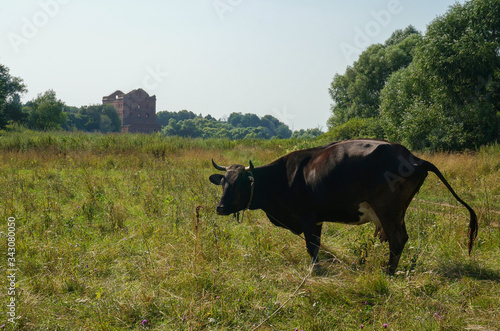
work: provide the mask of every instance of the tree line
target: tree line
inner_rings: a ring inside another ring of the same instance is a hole
[[[164,111],[157,113],[157,122],[162,125],[162,133],[167,136],[174,136],[200,138],[224,138],[233,140],[244,139],[263,139],[314,138],[322,134],[321,130],[317,129],[313,129],[301,130],[292,132],[290,128],[272,115],[266,115],[261,118],[254,114],[249,113],[243,114],[239,112],[234,112],[229,115],[227,119],[216,119],[210,115],[204,117],[187,110],[176,112]]]
[[[7,67],[0,64],[0,129],[4,129],[8,126],[17,125],[34,130],[46,131],[51,130],[60,130],[94,132],[121,132],[122,121],[113,105],[91,105],[79,107],[69,107],[57,97],[55,91],[50,90],[40,94],[34,99],[23,104],[21,102],[21,97],[27,90],[21,78],[11,76]],[[162,127],[162,134],[168,136],[174,136],[198,138],[224,138],[234,140],[240,139],[305,138],[314,138],[324,133],[317,129],[300,130],[293,132],[287,125],[270,115],[266,115],[261,118],[254,114],[231,113],[227,119],[216,119],[210,115],[204,117],[185,110],[177,112],[162,111],[157,113],[156,120]]]
[[[403,30],[395,31],[385,43],[372,45],[362,53],[354,64],[346,69],[344,75],[336,74],[328,91],[333,101],[331,108],[332,114],[328,122],[329,135],[338,139],[361,137],[381,138],[401,142],[411,149],[424,150],[455,150],[472,149],[482,145],[497,142],[500,137],[500,3],[496,0],[474,0],[451,6],[447,13],[431,22],[424,35],[411,26]]]
[[[51,90],[41,93],[34,99],[23,104],[21,101],[21,95],[27,92],[26,86],[20,78],[11,76],[7,67],[0,63],[0,129],[4,129],[8,126],[18,125],[29,129],[42,131],[57,130],[75,130],[91,132],[120,132],[121,128],[121,120],[115,108],[111,105],[95,105],[83,106],[79,108],[67,106],[64,102],[57,98],[55,91]]]

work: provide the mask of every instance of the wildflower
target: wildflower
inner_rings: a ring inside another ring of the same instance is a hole
[[[358,327],[361,329],[365,328],[364,327],[364,325],[362,324]]]
[[[144,319],[141,323],[142,326],[144,326],[148,323],[147,319]]]
[[[387,323],[384,323],[383,326],[384,329],[387,329],[388,325]]]
[[[97,272],[97,268],[94,268],[94,271]]]
[[[435,312],[433,315],[435,318],[440,319],[444,316],[439,315],[438,312]]]

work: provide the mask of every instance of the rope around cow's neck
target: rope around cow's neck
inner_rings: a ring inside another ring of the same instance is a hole
[[[254,192],[254,184],[255,180],[252,172],[250,171],[248,171],[249,175],[249,179],[251,184],[250,187],[250,197],[247,205],[246,208],[241,211],[242,216],[241,218],[241,222],[240,221],[240,216],[239,218],[240,212],[238,212],[234,213],[234,217],[235,216],[238,223],[241,223],[243,220],[245,210],[249,210],[249,209],[253,200]]]

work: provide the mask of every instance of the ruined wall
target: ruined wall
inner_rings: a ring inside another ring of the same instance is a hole
[[[116,109],[122,121],[122,132],[134,132],[149,133],[161,131],[161,126],[155,122],[156,114],[156,96],[150,96],[147,92],[142,89],[137,89],[125,94],[119,90],[110,95],[103,97],[103,104],[112,104]]]

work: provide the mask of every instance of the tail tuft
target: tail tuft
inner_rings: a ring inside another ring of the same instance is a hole
[[[478,224],[477,217],[474,211],[470,207],[469,211],[471,216],[469,226],[468,234],[469,238],[468,247],[468,253],[470,257],[470,255],[472,250],[473,244],[477,236],[478,230]]]

